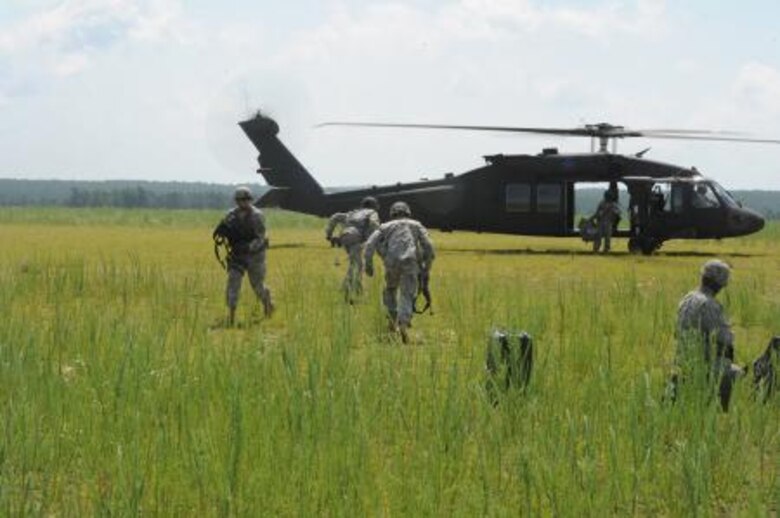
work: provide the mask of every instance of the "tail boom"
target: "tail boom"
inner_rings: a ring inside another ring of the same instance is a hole
[[[253,117],[238,124],[259,152],[258,161],[260,167],[258,171],[272,188],[259,201],[260,206],[274,206],[306,213],[320,215],[323,211],[324,191],[316,180],[285,146],[278,137],[279,127],[275,120],[259,112]]]

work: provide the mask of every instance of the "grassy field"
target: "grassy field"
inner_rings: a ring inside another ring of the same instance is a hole
[[[719,242],[672,242],[653,258],[629,256],[621,239],[613,256],[591,256],[581,241],[433,232],[439,254],[432,277],[435,315],[415,318],[411,346],[386,335],[380,299],[381,277],[369,280],[364,298],[354,308],[343,304],[338,290],[345,258],[323,240],[323,220],[271,212],[268,277],[279,311],[264,321],[246,285],[237,329],[222,328],[224,276],[213,257],[209,233],[221,214],[207,211],[157,211],[1,209],[0,224],[0,515],[264,515],[337,516],[386,515],[776,515],[780,510],[780,397],[764,406],[752,401],[747,381],[738,387],[728,415],[715,406],[685,401],[671,407],[660,402],[674,350],[673,333],[676,303],[697,282],[699,266],[709,257],[718,256],[734,265],[732,283],[722,297],[736,330],[738,362],[751,361],[780,330],[780,227],[776,222],[756,236]],[[494,326],[528,330],[535,337],[536,361],[529,392],[507,395],[494,409],[483,390],[486,339]]]

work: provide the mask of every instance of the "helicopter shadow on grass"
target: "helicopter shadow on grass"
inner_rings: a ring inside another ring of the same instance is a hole
[[[279,244],[271,244],[268,248],[272,250],[277,249],[290,249],[309,248],[308,244],[302,243],[281,243]]]
[[[477,255],[516,255],[520,256],[524,255],[533,256],[581,256],[626,257],[653,257],[651,256],[643,256],[631,253],[627,251],[611,251],[607,254],[599,253],[595,253],[590,250],[550,249],[534,249],[528,248],[506,249],[450,248],[442,248],[441,253],[469,253]],[[716,255],[721,255],[727,257],[749,258],[754,257],[761,254],[749,254],[740,252],[734,253],[730,253],[714,254],[709,252],[691,251],[669,251],[667,252],[656,252],[653,256],[670,257],[712,257]]]
[[[708,252],[692,251],[669,251],[665,252],[656,252],[656,255],[671,257],[713,257],[717,255],[725,257],[749,258],[766,256],[765,254],[761,254],[738,252],[725,252],[717,254]]]

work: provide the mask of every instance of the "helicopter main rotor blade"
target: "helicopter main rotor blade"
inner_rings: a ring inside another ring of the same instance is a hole
[[[633,130],[605,123],[587,125],[576,128],[551,128],[467,125],[397,123],[371,122],[356,122],[335,121],[316,124],[316,128],[336,126],[349,127],[397,128],[416,129],[435,129],[519,133],[542,134],[564,136],[580,136],[598,138],[603,140],[610,139],[638,137],[664,139],[698,140],[771,144],[780,144],[780,140],[748,137],[740,137],[746,133],[727,131],[668,129]]]
[[[703,141],[719,141],[743,143],[776,144],[780,144],[780,139],[749,138],[745,137],[712,136],[702,135],[663,134],[662,134],[643,134],[642,137],[658,139],[696,140]]]
[[[701,130],[689,129],[641,129],[635,131],[646,135],[653,134],[669,134],[692,135],[729,135],[734,136],[743,135],[747,136],[749,133],[738,131]]]
[[[431,124],[393,123],[349,122],[334,121],[317,124],[316,128],[333,126],[352,127],[406,128],[417,129],[439,129],[496,132],[523,133],[530,133],[545,134],[567,136],[591,136],[593,132],[589,132],[586,128],[573,128],[569,129],[551,128],[521,127],[491,126],[457,125]]]

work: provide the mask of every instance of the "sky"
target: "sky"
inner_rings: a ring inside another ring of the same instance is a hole
[[[535,153],[550,145],[573,153],[589,151],[588,140],[439,131],[315,128],[316,123],[333,120],[557,127],[606,122],[629,127],[732,130],[780,140],[780,1],[664,0],[376,0],[224,1],[188,0],[0,0],[0,178],[133,179],[234,183],[258,181],[256,151],[236,123],[261,108],[281,125],[280,137],[324,186],[380,184],[464,172],[483,164],[483,154]],[[630,154],[651,146],[647,158],[697,168],[730,189],[780,189],[780,146],[636,139],[620,141],[619,151]]]

